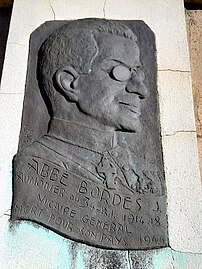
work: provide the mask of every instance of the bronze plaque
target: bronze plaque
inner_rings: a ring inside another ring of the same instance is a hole
[[[26,87],[21,132],[18,152],[14,158],[12,220],[32,220],[68,238],[102,248],[127,250],[131,249],[148,249],[168,246],[166,206],[166,191],[162,157],[156,77],[157,71],[156,60],[155,35],[143,21],[113,21],[101,19],[83,19],[74,21],[62,21],[48,22],[41,26],[31,35]]]

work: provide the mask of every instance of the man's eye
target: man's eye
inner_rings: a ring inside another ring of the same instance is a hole
[[[116,80],[119,81],[123,82],[129,80],[131,76],[131,71],[126,67],[121,65],[117,65],[119,66],[115,66],[111,71],[110,74],[109,74],[111,78]]]

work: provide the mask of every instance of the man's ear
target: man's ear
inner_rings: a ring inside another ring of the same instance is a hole
[[[79,91],[76,87],[76,83],[78,79],[79,75],[74,68],[70,66],[66,66],[58,70],[57,71],[55,74],[56,83],[62,91],[65,96],[72,101],[77,102],[78,100]]]

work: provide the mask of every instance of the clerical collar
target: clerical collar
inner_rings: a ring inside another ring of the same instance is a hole
[[[92,128],[88,126],[83,125],[79,123],[71,122],[64,120],[56,118],[53,118],[51,122],[50,129],[47,135],[46,136],[52,137],[56,139],[65,143],[67,143],[97,152],[102,152],[113,149],[117,145],[116,140],[115,132],[111,132],[103,131]]]

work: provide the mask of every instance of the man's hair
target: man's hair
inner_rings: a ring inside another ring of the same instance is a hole
[[[68,65],[73,67],[79,74],[84,74],[88,73],[95,58],[96,58],[98,51],[98,46],[96,40],[96,36],[100,33],[108,33],[126,38],[136,42],[137,38],[132,31],[132,30],[122,23],[114,21],[110,21],[103,19],[80,19],[82,20],[71,21],[55,30],[44,42],[39,50],[38,59],[38,73],[41,86],[46,92],[52,104],[54,100],[54,95],[53,82],[52,80],[53,76],[58,69]]]

